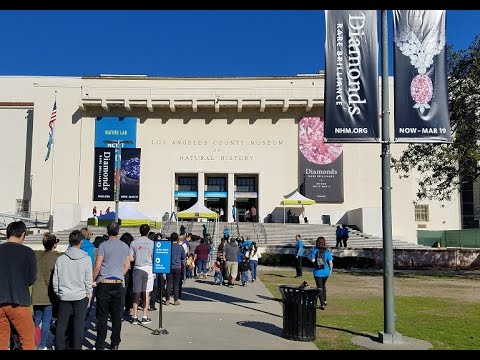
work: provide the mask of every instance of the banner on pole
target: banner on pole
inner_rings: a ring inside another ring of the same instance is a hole
[[[325,60],[326,69],[325,74],[325,141],[342,142],[379,142],[378,78],[378,43],[377,10],[325,10],[326,27]]]
[[[394,103],[395,107],[394,116],[395,142],[451,142],[451,130],[448,109],[448,92],[446,54],[446,35],[445,31],[446,15],[445,10],[397,10],[393,12],[394,18],[394,72],[395,76],[394,89]]]
[[[95,148],[94,173],[94,181],[93,201],[114,201],[114,187],[115,179],[114,175],[115,153],[115,148],[99,147]]]
[[[140,170],[141,148],[123,148],[121,152],[120,186],[120,201],[128,201],[139,202],[140,175]]]
[[[136,148],[137,117],[97,117],[95,123],[95,147],[116,147],[115,142],[119,140],[122,142],[120,146],[123,148],[127,147],[130,148]],[[106,142],[111,142],[110,144],[106,145]]]
[[[304,117],[299,122],[299,147],[298,151],[299,171],[299,182],[303,195],[319,203],[330,202],[344,202],[343,181],[343,144],[324,143],[324,122],[322,118],[318,117]]]
[[[168,240],[154,240],[153,267],[153,273],[158,274],[167,274],[171,272],[171,254],[172,242]]]

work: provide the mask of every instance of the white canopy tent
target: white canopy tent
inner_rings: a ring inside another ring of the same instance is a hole
[[[215,220],[214,227],[215,225],[214,232],[214,245],[217,246],[217,240],[219,228],[219,215],[215,212],[209,209],[201,203],[197,202],[191,207],[181,212],[177,213],[177,218],[180,219],[199,219],[197,218],[213,219]],[[177,232],[178,230],[178,220],[177,222]]]
[[[128,202],[126,202],[119,208],[119,212],[118,217],[121,219],[147,219],[151,220],[149,216],[146,215],[136,208],[132,203]]]
[[[315,200],[310,199],[302,195],[297,191],[289,197],[281,201],[283,208],[284,217],[283,218],[283,223],[285,223],[285,205],[301,205],[303,209],[304,204],[305,205],[311,205],[315,204]]]
[[[150,217],[146,215],[134,206],[133,203],[127,202],[120,207],[118,211],[118,217],[121,221],[122,226],[131,226],[135,227],[145,223],[149,224],[150,226],[157,227],[161,224]],[[116,213],[112,212],[104,215],[110,215],[109,219],[114,219],[115,214]],[[103,219],[100,216],[99,219]]]

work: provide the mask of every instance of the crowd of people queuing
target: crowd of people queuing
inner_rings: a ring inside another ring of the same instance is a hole
[[[87,228],[72,231],[69,235],[69,246],[63,254],[55,251],[59,240],[51,232],[43,235],[43,250],[36,253],[30,248],[22,244],[25,238],[26,226],[22,221],[14,221],[7,226],[7,241],[0,245],[0,349],[9,349],[11,339],[11,330],[15,332],[22,349],[47,350],[47,337],[55,329],[55,350],[81,349],[88,318],[92,310],[95,310],[95,325],[93,329],[97,334],[94,349],[101,350],[106,349],[107,323],[111,321],[110,350],[117,350],[121,342],[122,321],[130,321],[133,325],[150,323],[149,311],[155,311],[157,300],[167,307],[173,298],[173,306],[181,305],[182,285],[189,279],[207,279],[207,274],[212,272],[214,284],[232,287],[238,282],[243,286],[256,280],[256,270],[261,254],[256,244],[248,239],[230,237],[230,232],[226,230],[217,249],[217,254],[214,259],[215,248],[211,235],[204,232],[202,237],[186,232],[183,225],[179,234],[173,231],[167,239],[164,234],[152,232],[148,224],[140,225],[138,238],[127,232],[119,236],[120,228],[117,222],[111,222],[107,228],[107,234],[91,239],[93,233]],[[172,244],[171,271],[167,274],[152,274],[154,240],[170,240]],[[164,289],[164,299],[159,298],[159,288]],[[33,316],[30,308],[33,304]]]

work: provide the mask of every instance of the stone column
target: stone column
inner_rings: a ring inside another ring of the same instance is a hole
[[[205,189],[205,173],[201,172],[202,173],[198,173],[197,184],[198,182],[198,197],[197,199],[200,204],[205,205],[205,199],[204,195]]]
[[[227,185],[228,192],[227,203],[226,218],[228,222],[233,222],[234,220],[232,214],[232,205],[236,204],[235,203],[235,199],[234,197],[235,187],[234,176],[233,172],[228,174]]]

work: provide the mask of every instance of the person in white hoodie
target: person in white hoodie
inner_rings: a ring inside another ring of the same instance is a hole
[[[72,349],[77,350],[81,350],[82,346],[86,314],[88,306],[92,296],[92,283],[93,281],[91,260],[88,254],[79,248],[83,238],[81,231],[75,230],[69,234],[69,242],[71,246],[57,260],[54,268],[53,281],[53,288],[60,301],[58,312],[55,345],[55,350],[66,350],[65,338],[65,334],[70,316],[73,315],[73,335],[69,342]]]

